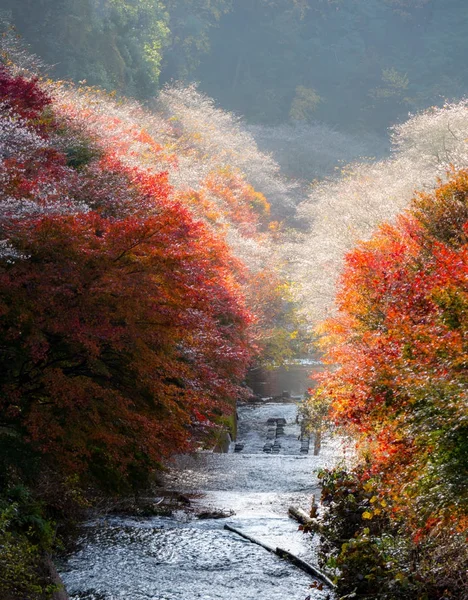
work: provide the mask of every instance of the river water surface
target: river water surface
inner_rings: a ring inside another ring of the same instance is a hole
[[[333,465],[345,456],[340,440],[326,440],[318,457],[301,452],[300,428],[296,421],[297,406],[293,403],[270,403],[261,405],[239,407],[238,443],[244,444],[242,451],[234,454],[234,443],[229,454],[202,453],[176,458],[166,478],[167,487],[196,497],[195,503],[202,507],[235,512],[230,518],[199,520],[184,512],[171,517],[129,518],[109,518],[87,524],[81,540],[80,550],[70,557],[61,574],[72,600],[173,600],[198,598],[205,600],[303,600],[308,596],[315,600],[333,598],[325,587],[322,591],[311,588],[314,579],[287,562],[235,534],[224,529],[224,524],[228,523],[271,546],[280,547],[316,564],[315,544],[311,537],[300,532],[296,523],[286,516],[289,505],[300,506],[307,510],[313,494],[320,495],[316,473],[319,468]],[[274,428],[272,419],[285,419],[284,434],[273,437]],[[265,444],[276,441],[274,453],[264,453]]]

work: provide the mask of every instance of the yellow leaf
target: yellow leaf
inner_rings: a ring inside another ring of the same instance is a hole
[[[373,515],[373,513],[368,511],[365,511],[362,515],[362,519],[364,519],[368,520],[372,519]]]
[[[374,495],[370,500],[370,504],[371,502],[372,504],[376,502],[378,500],[377,496]]]

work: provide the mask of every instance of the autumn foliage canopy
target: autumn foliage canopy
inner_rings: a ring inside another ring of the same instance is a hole
[[[321,376],[318,396],[330,398],[334,421],[351,429],[358,438],[361,458],[360,483],[372,491],[373,500],[362,516],[369,544],[369,521],[381,519],[386,514],[399,536],[410,535],[414,548],[410,557],[418,564],[408,568],[419,571],[424,585],[411,584],[404,572],[398,574],[399,597],[405,597],[401,582],[406,582],[409,597],[418,590],[427,590],[420,597],[439,598],[465,584],[466,558],[466,537],[468,533],[468,236],[468,171],[453,172],[448,182],[440,185],[434,192],[417,195],[410,208],[391,225],[383,225],[369,242],[363,243],[347,255],[338,298],[339,314],[323,325],[328,363],[336,366]],[[371,575],[368,591],[381,584]],[[439,561],[442,554],[452,559],[444,565]],[[387,568],[391,571],[394,563],[387,557]],[[350,552],[342,561],[351,564]]]
[[[2,140],[0,243],[0,422],[3,451],[2,476],[20,475],[18,456],[26,451],[40,459],[44,473],[50,468],[64,478],[78,474],[82,480],[113,488],[143,480],[164,457],[190,448],[198,438],[194,433],[201,428],[213,428],[217,417],[243,393],[241,385],[247,366],[261,343],[258,324],[262,322],[262,306],[252,302],[253,286],[266,266],[249,268],[228,243],[229,231],[239,230],[239,238],[260,246],[267,240],[268,204],[235,169],[216,169],[197,190],[171,186],[167,169],[177,170],[178,158],[143,129],[102,111],[102,101],[88,91],[80,96],[58,86],[47,91],[36,81],[1,67],[0,74],[0,115]],[[278,279],[272,272],[267,293],[275,295]]]

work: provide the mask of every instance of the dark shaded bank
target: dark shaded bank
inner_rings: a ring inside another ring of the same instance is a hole
[[[69,596],[65,588],[65,586],[51,558],[45,558],[45,567],[48,571],[50,580],[52,584],[56,589],[52,595],[52,600],[69,600]]]

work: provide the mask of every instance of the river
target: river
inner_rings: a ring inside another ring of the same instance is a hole
[[[196,506],[235,512],[229,518],[200,520],[182,511],[170,517],[132,518],[105,518],[86,524],[80,543],[80,548],[61,569],[61,574],[72,600],[173,600],[198,598],[205,600],[303,600],[308,596],[317,600],[332,597],[326,587],[322,591],[311,588],[312,578],[277,556],[225,529],[223,524],[228,523],[272,546],[284,548],[316,565],[314,540],[300,532],[296,523],[286,516],[289,505],[309,507],[312,494],[320,495],[316,471],[323,466],[331,466],[344,457],[344,450],[339,439],[325,439],[319,457],[304,453],[303,445],[299,439],[300,427],[296,422],[297,404],[285,402],[241,406],[238,411],[239,417],[238,443],[243,444],[241,452],[235,452],[233,443],[228,454],[204,452],[191,456],[176,457],[166,478],[166,487],[191,495]],[[264,453],[265,444],[272,444],[277,440],[273,453]],[[272,422],[280,418],[279,428]]]

